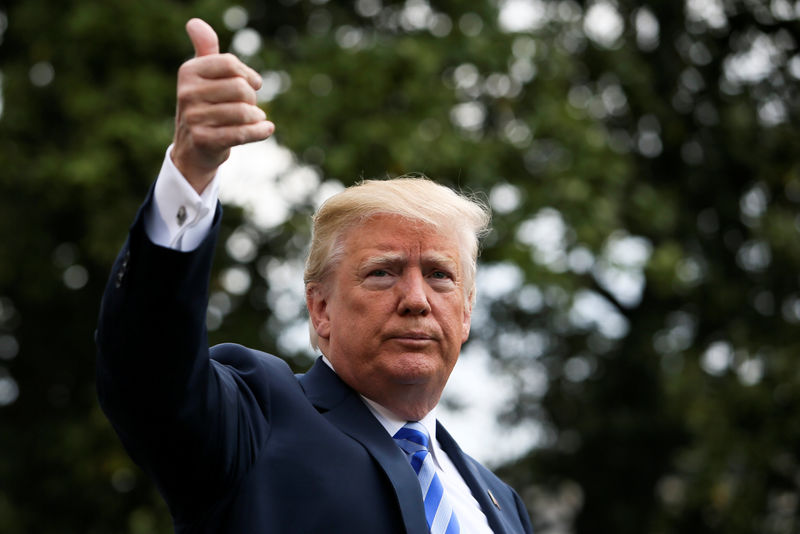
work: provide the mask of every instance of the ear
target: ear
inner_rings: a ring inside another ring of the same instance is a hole
[[[462,320],[462,344],[466,342],[469,336],[471,323],[472,301],[471,294],[468,298],[464,308]]]
[[[306,299],[306,303],[311,323],[318,336],[323,339],[329,339],[330,335],[330,319],[328,314],[327,299],[323,286],[321,284],[312,282],[307,285],[305,293]]]

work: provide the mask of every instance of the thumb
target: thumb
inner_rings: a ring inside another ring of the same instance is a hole
[[[215,54],[219,54],[219,47],[218,38],[212,27],[204,21],[198,18],[192,18],[186,24],[186,30],[192,42],[195,52],[195,57]]]

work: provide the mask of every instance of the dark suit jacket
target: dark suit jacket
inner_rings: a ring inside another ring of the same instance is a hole
[[[131,456],[156,482],[169,507],[178,533],[340,533],[345,534],[428,533],[419,485],[407,459],[357,395],[320,360],[305,374],[295,376],[281,358],[230,343],[208,349],[205,322],[210,268],[222,210],[218,207],[212,232],[195,251],[185,253],[154,246],[144,234],[141,211],[113,268],[104,297],[97,334],[98,354],[97,373],[99,401]],[[525,508],[516,493],[463,451],[440,425],[436,436],[472,491],[495,533],[528,533],[532,530]],[[498,505],[490,500],[490,490]]]

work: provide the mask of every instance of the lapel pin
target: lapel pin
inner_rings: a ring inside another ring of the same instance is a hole
[[[491,500],[494,505],[498,510],[502,510],[498,502],[493,494],[490,489],[487,489],[487,492]]]

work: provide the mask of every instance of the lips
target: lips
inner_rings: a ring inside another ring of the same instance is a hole
[[[416,343],[436,340],[436,338],[433,334],[422,331],[407,331],[403,332],[394,332],[389,335],[388,338],[403,342]]]

